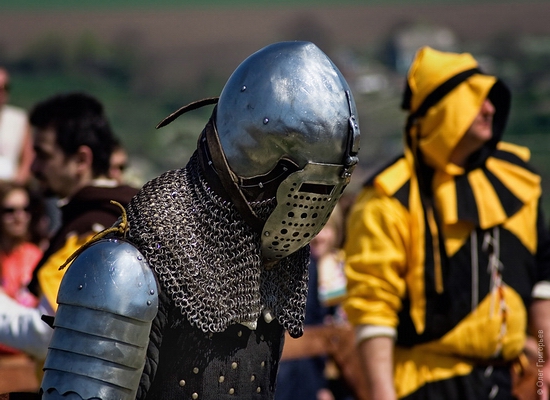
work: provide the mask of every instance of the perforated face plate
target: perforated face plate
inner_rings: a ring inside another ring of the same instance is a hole
[[[293,253],[309,243],[327,222],[344,189],[349,182],[351,171],[344,172],[344,168],[339,165],[308,163],[305,168],[292,174],[280,184],[277,193],[277,206],[266,221],[262,234],[262,253],[264,260],[268,263],[273,263]]]

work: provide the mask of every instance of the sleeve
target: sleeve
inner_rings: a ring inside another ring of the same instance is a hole
[[[54,313],[48,306],[47,302],[44,298],[37,308],[31,308],[21,305],[3,293],[0,293],[0,342],[10,347],[17,349],[38,359],[43,360],[46,358],[47,349],[54,330],[41,319],[42,315]]]
[[[91,238],[95,233],[91,233],[80,237],[75,234],[68,237],[63,246],[49,257],[39,270],[38,275],[38,279],[41,293],[49,303],[50,307],[55,311],[57,308],[57,297],[59,288],[63,277],[69,266],[61,270],[59,268],[68,258]]]
[[[155,378],[158,367],[160,355],[160,348],[162,344],[163,332],[168,320],[168,313],[170,300],[165,291],[161,290],[159,292],[159,307],[158,312],[155,318],[152,322],[144,369],[141,376],[139,385],[136,396],[136,400],[141,400],[145,399],[150,388]]]
[[[351,323],[365,329],[388,336],[394,331],[398,323],[398,313],[401,308],[401,302],[406,290],[405,278],[407,261],[408,233],[408,212],[397,199],[377,194],[373,188],[366,188],[360,196],[349,215],[345,248],[346,258],[346,273],[348,281],[348,296],[344,303],[344,308]]]
[[[537,233],[538,241],[536,258],[537,266],[537,273],[536,282],[532,292],[532,297],[536,299],[550,299],[550,233],[546,225],[546,223],[540,203],[539,202],[539,207],[537,223]]]

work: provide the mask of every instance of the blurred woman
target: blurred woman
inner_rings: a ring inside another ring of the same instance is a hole
[[[343,271],[343,253],[341,249],[344,219],[341,208],[338,204],[326,224],[318,234],[310,243],[310,257],[308,291],[305,318],[306,332],[309,327],[316,327],[332,324],[340,318],[337,306],[345,294],[346,281]],[[286,359],[283,352],[283,358],[280,364],[277,379],[277,389],[275,393],[275,400],[335,400],[339,399],[331,389],[332,377],[327,368],[327,354],[291,359]],[[285,345],[292,340],[287,334]]]
[[[0,182],[0,289],[23,305],[30,307],[36,306],[37,300],[28,290],[27,286],[31,279],[33,271],[42,255],[42,250],[33,241],[30,227],[31,221],[31,197],[27,188],[20,184],[9,182]]]

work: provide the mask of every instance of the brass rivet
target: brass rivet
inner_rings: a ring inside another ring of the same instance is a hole
[[[233,369],[237,369],[237,362],[233,362],[231,365],[232,370]]]
[[[199,398],[197,397],[199,397],[197,393],[193,393],[192,395],[192,399],[194,399],[195,400]]]
[[[251,379],[251,382],[255,380],[256,376],[255,378],[255,375],[252,375],[250,381]]]
[[[198,374],[199,372],[199,368],[195,367],[194,366],[193,371],[194,374]]]
[[[261,363],[261,367],[264,368],[265,367],[265,363],[263,360]]]
[[[183,387],[183,385],[184,387],[186,383],[185,380],[180,380],[179,382],[179,386]]]
[[[219,377],[218,381],[221,383],[223,383],[225,379],[223,375]]]
[[[230,388],[229,390],[229,394],[232,394],[230,395],[234,394],[235,391],[234,388]]]
[[[257,387],[256,392],[259,393],[261,392],[261,387]]]
[[[242,331],[239,331],[237,335],[239,336],[237,337],[241,337],[242,335]]]

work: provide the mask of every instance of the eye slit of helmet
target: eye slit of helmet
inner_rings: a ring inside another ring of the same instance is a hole
[[[330,195],[334,189],[335,186],[333,185],[314,184],[310,183],[304,183],[299,187],[299,192],[316,193],[314,194],[325,195]]]

